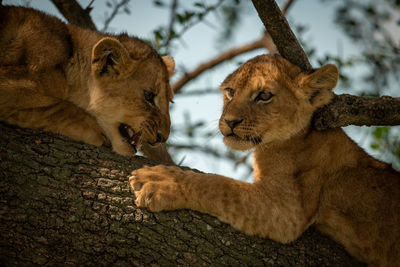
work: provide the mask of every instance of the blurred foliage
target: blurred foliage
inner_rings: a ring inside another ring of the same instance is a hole
[[[157,7],[162,8],[170,8],[170,23],[167,25],[163,25],[153,31],[154,37],[153,46],[162,54],[167,54],[171,51],[172,41],[181,39],[185,32],[194,26],[199,23],[206,23],[206,16],[211,13],[216,11],[222,4],[225,0],[209,1],[191,1],[188,6],[188,2],[182,3],[185,1],[178,2],[178,0],[167,1],[163,0],[153,0],[153,4]]]
[[[399,33],[400,6],[398,1],[386,0],[364,0],[360,1],[350,0],[335,0],[340,3],[336,10],[335,21],[341,28],[348,37],[362,48],[358,62],[359,64],[363,64],[368,70],[363,77],[363,85],[366,91],[373,95],[378,95],[387,92],[391,92],[392,89],[399,88],[400,61]]]
[[[380,127],[374,127],[372,132],[373,140],[370,145],[372,149],[380,152],[380,157],[390,162],[393,162],[394,168],[400,169],[399,161],[400,157],[400,135],[398,129],[391,127],[385,126]]]
[[[358,93],[359,95],[375,97],[387,94],[400,97],[400,1],[386,0],[337,0],[333,1],[321,0],[328,5],[334,3],[336,5],[335,18],[335,22],[342,30],[344,34],[360,47],[360,55],[356,58],[351,59],[344,65],[354,70],[361,67],[365,70],[358,81],[355,77],[347,77],[347,83],[353,80],[352,85],[362,88],[358,90],[352,90],[351,93]],[[394,167],[400,170],[400,126],[390,127],[384,127],[374,127],[369,131],[371,139],[370,147],[378,153],[382,159],[393,163]],[[334,61],[340,68],[341,66],[341,61]]]

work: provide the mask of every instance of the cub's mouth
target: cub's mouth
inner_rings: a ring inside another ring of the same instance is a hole
[[[260,144],[262,142],[262,138],[258,136],[253,137],[248,135],[241,137],[235,134],[236,133],[231,133],[225,136],[229,138],[230,138],[236,141],[243,141],[250,142],[256,145]]]
[[[140,147],[141,145],[141,134],[140,132],[136,133],[129,125],[121,123],[118,128],[121,135],[129,145],[131,145],[135,152],[135,154]]]

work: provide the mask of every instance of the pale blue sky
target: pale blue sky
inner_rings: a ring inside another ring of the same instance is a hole
[[[225,50],[247,43],[260,37],[263,30],[263,26],[251,4],[243,7],[244,19],[236,29],[235,39],[221,47],[217,47],[215,42],[218,32],[218,21],[214,15],[206,16],[207,24],[198,24],[186,33],[183,38],[183,42],[177,42],[171,54],[175,59],[178,70],[183,64],[189,70]],[[300,23],[308,27],[305,40],[312,46],[316,47],[319,55],[323,55],[327,52],[334,54],[340,53],[344,57],[357,53],[357,49],[340,31],[333,23],[334,4],[321,4],[319,0],[297,0],[291,8],[288,15],[290,22]],[[223,149],[222,138],[218,130],[218,121],[222,105],[222,97],[216,94],[205,97],[176,97],[174,106],[171,114],[173,127],[178,127],[183,121],[183,112],[189,112],[193,120],[202,120],[207,117],[206,129],[215,131],[215,135],[206,140],[198,140],[198,144],[207,143]],[[151,38],[153,29],[168,22],[169,16],[167,9],[154,8],[151,0],[132,0],[130,4],[131,15],[124,14],[117,16],[110,26],[109,32],[126,32],[141,38]],[[214,158],[195,153],[181,153],[178,158],[184,158],[185,165],[207,172],[213,172],[237,178],[243,177],[245,169],[234,170],[231,162],[218,161]],[[214,71],[208,72],[200,78],[188,85],[184,90],[199,89],[217,89],[222,80],[237,67],[237,63],[266,52],[259,50],[242,56],[229,63],[224,64]],[[105,1],[96,0],[91,14],[98,28],[103,26],[105,7]],[[60,17],[59,13],[49,0],[32,0],[30,6]],[[176,134],[169,137],[172,142],[184,142],[186,137]],[[4,4],[19,4],[26,1],[4,0]],[[85,0],[80,0],[81,5],[85,7],[91,1]],[[185,4],[194,1],[180,1]],[[179,71],[173,80],[179,78]]]

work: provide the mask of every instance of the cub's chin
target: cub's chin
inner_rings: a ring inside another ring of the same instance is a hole
[[[235,136],[225,136],[224,138],[224,142],[227,147],[233,150],[237,150],[244,151],[249,150],[255,147],[256,145],[254,142],[241,139]]]
[[[112,147],[115,152],[121,155],[126,156],[128,157],[133,156],[137,153],[137,149],[131,145],[126,142],[125,140],[121,139],[119,140],[114,140],[114,142],[112,142]]]

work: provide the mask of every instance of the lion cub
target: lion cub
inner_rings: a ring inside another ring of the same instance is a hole
[[[143,41],[125,34],[119,35],[104,34],[65,24],[56,18],[32,9],[19,7],[0,6],[0,48],[2,52],[0,59],[0,120],[23,127],[44,130],[62,134],[74,139],[99,146],[105,141],[104,136],[110,140],[114,151],[127,156],[135,154],[142,142],[156,145],[167,140],[170,129],[169,104],[173,95],[169,83],[169,76],[173,73],[174,61],[169,57],[160,57],[154,49]]]
[[[286,243],[295,240],[312,224],[342,244],[355,257],[374,266],[400,266],[400,175],[389,166],[370,157],[339,129],[316,131],[311,128],[310,123],[314,111],[329,102],[338,79],[338,69],[333,65],[327,65],[311,73],[305,73],[278,55],[263,55],[250,60],[226,78],[220,87],[224,94],[224,106],[219,125],[227,147],[240,150],[254,149],[254,183],[250,184],[217,175],[196,173],[166,166],[147,167],[133,172],[130,183],[135,193],[137,205],[155,211],[189,208],[214,215],[246,233],[270,238],[279,242]]]

